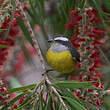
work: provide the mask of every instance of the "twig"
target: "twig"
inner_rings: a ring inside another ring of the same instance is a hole
[[[16,0],[16,5],[20,7],[17,8],[19,8],[24,18],[25,24],[26,24],[31,35],[33,41],[35,45],[35,48],[38,52],[38,56],[39,56],[42,67],[44,73],[45,73],[45,69],[46,70],[44,61],[39,47],[38,42],[35,37],[35,35],[32,29],[27,17],[23,9],[22,2],[21,4],[20,0]]]
[[[50,86],[51,88],[55,93],[58,97],[63,106],[64,106],[65,110],[69,110],[68,109],[65,103],[57,91],[53,86]],[[51,85],[51,83],[48,78],[47,76],[45,77],[48,84]]]

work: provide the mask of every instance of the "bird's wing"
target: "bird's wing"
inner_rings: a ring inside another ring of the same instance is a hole
[[[71,42],[69,42],[68,45],[69,50],[73,58],[74,56],[77,60],[78,61],[80,62],[80,55],[77,51],[75,47],[73,46]]]

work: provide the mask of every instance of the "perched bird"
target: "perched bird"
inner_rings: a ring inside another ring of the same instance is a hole
[[[55,70],[58,72],[64,73],[68,73],[73,71],[75,68],[78,60],[79,62],[80,60],[80,55],[77,51],[76,49],[69,40],[69,39],[63,36],[59,35],[55,36],[55,38],[51,39],[48,40],[48,43],[49,41],[51,45],[47,52],[46,56],[48,64]]]

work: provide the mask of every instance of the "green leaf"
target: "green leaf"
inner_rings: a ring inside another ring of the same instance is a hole
[[[51,110],[51,105],[52,101],[51,103],[52,99],[52,97],[51,94],[48,98],[48,102],[45,108],[45,110]]]
[[[18,107],[16,110],[22,110],[22,108],[23,108],[30,104],[35,98],[34,99],[32,98],[30,99],[25,103]]]
[[[27,89],[31,89],[35,87],[37,84],[32,84],[30,85],[21,87],[10,89],[5,93],[8,94],[15,92],[22,91],[23,91]]]
[[[24,93],[23,93],[17,96],[8,103],[12,104],[14,103],[21,98],[23,96],[31,92],[26,92]]]
[[[0,29],[0,32],[6,31],[8,29]]]
[[[68,81],[58,81],[60,82],[56,82],[56,83],[52,85],[54,86],[58,86],[64,88],[69,88],[73,89],[78,88],[76,89],[83,88],[87,88],[91,86],[92,86],[93,82],[82,82]]]
[[[79,101],[77,102],[81,103],[80,100],[81,99],[76,98],[73,94],[72,92],[67,89],[64,89],[60,91],[60,93],[62,96],[69,97],[73,99]]]
[[[39,110],[43,110],[42,104],[42,100],[40,98],[40,101]]]
[[[76,110],[86,110],[86,108],[80,104],[80,103],[73,99],[71,98],[65,97],[63,98],[67,100],[67,103],[68,101],[70,105],[71,104],[75,109]]]
[[[30,35],[30,33],[25,25],[23,20],[21,18],[17,18],[18,23],[26,38],[31,44],[33,47],[34,45],[34,43]]]
[[[58,110],[62,110],[62,107],[63,109],[62,103],[60,103]]]
[[[8,48],[10,46],[0,44],[0,48]]]
[[[95,107],[92,103],[91,105],[90,103],[83,100],[80,100],[83,105],[87,107],[91,110],[97,110],[96,105]]]
[[[91,110],[96,110],[96,106],[94,106],[94,105],[87,102],[79,99],[80,98],[76,98],[72,92],[66,89],[62,89],[64,90],[60,91],[61,95],[67,97],[71,98],[75,100],[81,104],[82,105],[89,108]]]

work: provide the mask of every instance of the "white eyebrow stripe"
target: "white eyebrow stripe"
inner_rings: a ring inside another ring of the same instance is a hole
[[[57,37],[53,39],[56,40],[60,40],[65,41],[69,41],[68,38],[62,37]]]

